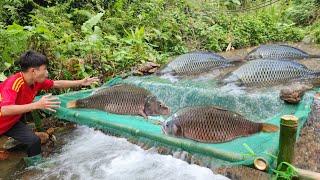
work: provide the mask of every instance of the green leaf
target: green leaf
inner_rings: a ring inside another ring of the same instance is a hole
[[[98,14],[94,16],[84,23],[81,27],[81,31],[86,34],[89,34],[93,32],[93,28],[101,19],[104,14],[105,13],[98,13]]]
[[[1,73],[0,74],[0,81],[4,81],[7,77],[5,76],[3,72]]]
[[[264,152],[265,154],[270,156],[275,159],[279,158],[278,157],[268,152]]]
[[[232,0],[232,3],[239,5],[241,5],[241,2],[238,0]]]
[[[19,25],[15,23],[13,23],[13,24],[8,26],[7,30],[10,31],[15,30],[19,31],[23,31],[24,29],[24,27]]]
[[[250,155],[255,156],[256,156],[255,152],[245,143],[243,143],[243,145],[249,153]]]

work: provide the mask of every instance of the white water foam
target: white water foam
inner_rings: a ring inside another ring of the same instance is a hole
[[[75,132],[69,143],[64,146],[61,153],[53,156],[50,160],[33,168],[41,171],[41,173],[31,179],[118,179],[150,179],[154,180],[161,179],[197,179],[202,180],[213,179],[222,180],[227,178],[223,176],[214,174],[210,169],[198,166],[199,165],[191,165],[181,160],[176,159],[169,155],[160,155],[150,151],[146,151],[137,146],[130,143],[125,138],[118,138],[106,135],[101,132],[85,127],[79,127]]]

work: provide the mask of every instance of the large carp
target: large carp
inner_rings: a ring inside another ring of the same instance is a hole
[[[222,80],[223,84],[230,83],[234,83],[240,86],[263,86],[274,85],[278,84],[285,83],[295,80],[309,80],[318,78],[320,74],[319,72],[312,71],[303,65],[294,61],[288,61],[268,59],[259,59],[257,60],[250,61],[244,64],[234,71],[228,74],[227,77]]]
[[[104,89],[98,91],[92,95],[88,97],[74,101],[69,102],[67,106],[69,108],[89,108],[103,110],[112,113],[121,114],[140,115],[146,118],[150,115],[168,115],[170,111],[168,107],[161,102],[153,95],[147,90],[133,85],[125,84],[117,85]]]
[[[164,123],[162,129],[165,134],[171,135],[177,137],[181,137],[190,139],[201,142],[210,143],[217,143],[222,142],[229,141],[242,136],[246,136],[263,131],[264,132],[274,132],[278,130],[277,126],[271,124],[261,123],[256,123],[246,119],[241,115],[237,113],[226,110],[218,107],[212,106],[200,106],[196,107],[190,107],[180,110],[176,113],[170,117],[168,121]]]
[[[249,52],[245,59],[250,60],[265,58],[274,59],[289,60],[296,59],[315,58],[320,58],[320,55],[311,55],[297,48],[287,45],[262,45],[258,47]]]
[[[205,73],[218,68],[227,67],[232,65],[232,63],[223,57],[215,53],[209,52],[191,52],[179,56],[174,59],[170,62],[162,69],[158,72],[156,73],[159,75],[170,74],[175,76],[194,75]]]

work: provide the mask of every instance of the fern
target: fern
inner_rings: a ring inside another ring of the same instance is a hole
[[[86,34],[90,34],[94,32],[93,31],[94,26],[96,26],[101,19],[104,14],[105,13],[98,13],[98,14],[94,16],[84,23],[81,27],[81,31]]]

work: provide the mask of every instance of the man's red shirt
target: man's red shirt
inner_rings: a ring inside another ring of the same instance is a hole
[[[13,105],[22,105],[32,103],[38,91],[43,90],[47,90],[53,87],[53,81],[49,79],[47,79],[42,83],[35,83],[34,85],[30,86],[26,83],[21,72],[19,72],[7,78],[4,82],[0,83],[0,135],[5,133],[17,123],[21,117],[21,115],[2,116],[1,114],[1,110],[2,106]]]

